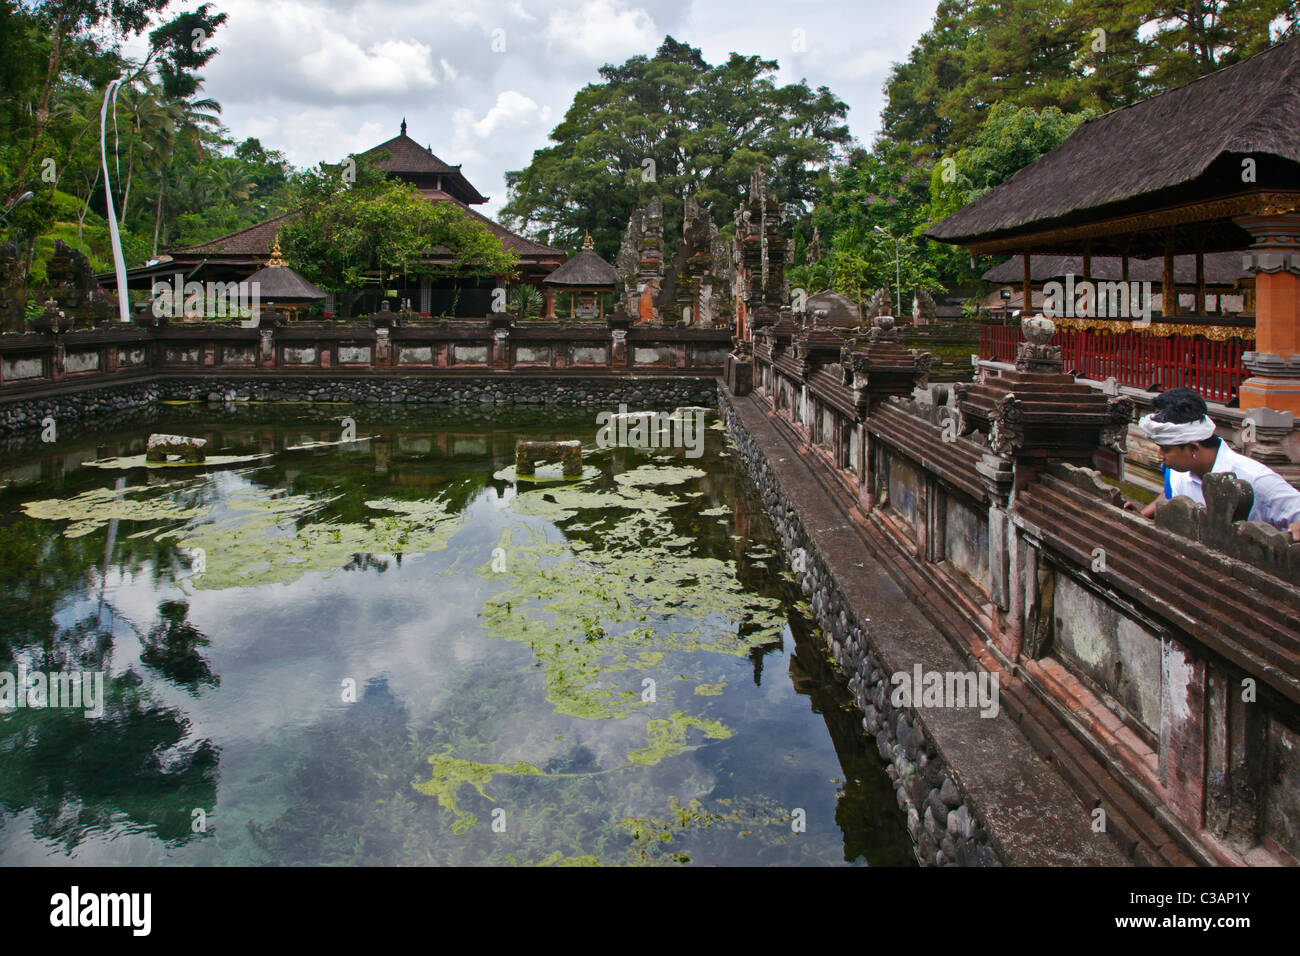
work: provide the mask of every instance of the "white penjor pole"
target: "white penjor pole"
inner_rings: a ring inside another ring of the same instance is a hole
[[[104,179],[108,222],[117,286],[117,293],[120,322],[129,324],[129,299],[124,261],[121,245],[106,158],[106,121],[110,100],[115,104],[117,91],[126,78],[119,78],[111,81],[106,90],[103,104],[101,108],[101,160]]]

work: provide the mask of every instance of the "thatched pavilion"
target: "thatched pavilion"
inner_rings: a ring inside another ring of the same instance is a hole
[[[556,290],[572,293],[570,304],[570,318],[585,319],[604,318],[604,294],[613,294],[619,285],[618,271],[595,252],[591,236],[587,233],[581,251],[549,275],[543,281],[547,318],[554,318],[554,295]]]
[[[326,299],[326,293],[292,269],[282,258],[278,236],[274,241],[271,257],[264,268],[252,274],[247,281],[257,291],[260,302],[295,315],[301,309]]]
[[[1243,267],[1256,277],[1256,347],[1243,358],[1253,376],[1241,386],[1240,405],[1300,413],[1300,124],[1300,38],[1296,38],[1172,91],[1081,124],[1064,143],[925,233],[932,239],[961,245],[978,254],[1013,253],[1023,257],[1023,301],[1031,301],[1031,254],[1080,255],[1085,279],[1090,277],[1092,256],[1118,255],[1125,280],[1128,257],[1163,257],[1162,288],[1166,317],[1177,313],[1173,259],[1180,253],[1197,256],[1194,313],[1204,315],[1204,254],[1242,249]]]

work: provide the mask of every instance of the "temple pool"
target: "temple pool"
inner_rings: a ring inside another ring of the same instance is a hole
[[[0,450],[0,862],[7,864],[404,864],[913,865],[911,843],[883,766],[834,676],[767,520],[716,416],[707,416],[702,458],[680,448],[598,448],[594,410],[175,405],[89,430],[63,424],[55,442],[26,441]],[[516,439],[583,441],[584,476],[567,482],[543,465],[532,482],[513,475]],[[215,462],[199,468],[140,466],[149,432],[205,437]],[[59,673],[79,707],[50,706]]]

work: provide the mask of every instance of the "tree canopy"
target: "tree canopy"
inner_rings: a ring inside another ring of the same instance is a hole
[[[886,84],[880,134],[869,152],[857,150],[824,177],[821,202],[810,219],[795,225],[798,249],[792,282],[830,285],[847,294],[894,284],[894,244],[878,229],[902,239],[899,244],[903,286],[927,288],[935,280],[950,288],[973,287],[990,262],[972,262],[964,252],[920,237],[928,225],[953,213],[1063,141],[1081,121],[1181,85],[1265,49],[1300,30],[1300,0],[1200,0],[1171,4],[1116,0],[941,0],[930,28],[918,39],[906,60],[895,65]],[[801,260],[814,224],[829,247],[821,264],[813,267]]]
[[[806,82],[778,86],[774,80],[778,61],[733,53],[725,63],[710,66],[697,49],[667,36],[653,57],[635,56],[620,65],[606,65],[598,71],[603,81],[581,88],[562,121],[549,135],[554,145],[535,152],[527,168],[506,173],[510,197],[501,213],[511,228],[530,230],[541,242],[574,248],[589,230],[599,253],[609,258],[615,254],[630,214],[654,193],[664,200],[665,236],[670,245],[681,229],[684,193],[692,192],[720,223],[732,216],[756,167],[767,167],[781,199],[804,209],[816,198],[815,179],[851,138],[844,121],[848,108],[825,87],[811,89]]]

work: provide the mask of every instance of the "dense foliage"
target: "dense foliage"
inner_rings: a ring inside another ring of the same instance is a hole
[[[266,149],[255,137],[236,141],[222,125],[220,103],[203,96],[200,69],[219,53],[214,41],[227,16],[209,4],[172,16],[166,0],[0,0],[0,157],[0,241],[16,241],[20,257],[19,284],[44,281],[46,262],[58,239],[87,254],[98,272],[112,268],[100,145],[100,116],[109,82],[126,77],[108,111],[107,156],[113,188],[113,204],[127,265],[138,265],[170,248],[199,243],[252,225],[308,202],[312,212],[294,228],[303,271],[332,291],[341,291],[338,283],[411,259],[410,243],[432,236],[455,247],[458,260],[489,272],[507,271],[511,260],[497,241],[449,204],[431,205],[396,189],[344,194],[337,172],[327,186],[321,170],[297,173],[279,152]],[[138,62],[121,57],[115,41],[147,32],[149,52]],[[346,241],[341,223],[350,214],[357,217]],[[372,233],[357,240],[356,229]]]
[[[18,242],[26,278],[39,282],[55,238],[87,252],[96,268],[107,268],[110,260],[99,141],[100,115],[106,88],[113,78],[125,77],[108,113],[108,162],[113,174],[114,206],[127,260],[134,265],[168,246],[201,241],[250,224],[282,209],[289,168],[280,155],[267,152],[254,138],[236,146],[220,123],[220,104],[201,95],[202,77],[196,72],[218,53],[211,41],[227,18],[208,3],[166,19],[167,0],[47,0],[31,4],[0,1],[0,122],[10,134],[0,141],[0,209],[7,209],[28,191],[34,198],[16,205],[2,221],[7,238]],[[111,41],[144,33],[152,21],[160,24],[148,32],[148,53],[139,63],[122,58]]]
[[[409,184],[385,179],[382,173],[364,162],[358,165],[355,183],[345,180],[339,170],[322,165],[295,178],[292,207],[300,212],[284,221],[280,234],[287,261],[303,276],[340,296],[341,315],[349,316],[354,293],[368,285],[386,286],[391,277],[433,275],[443,270],[507,276],[517,264],[517,260],[486,227],[473,220],[450,202],[429,203]],[[448,249],[454,258],[451,266],[437,266],[427,263],[429,249]]]
[[[631,212],[655,193],[663,198],[666,237],[680,235],[684,194],[692,191],[718,222],[727,221],[744,195],[754,169],[765,167],[784,201],[802,207],[816,199],[815,178],[849,139],[845,105],[823,86],[813,91],[805,82],[778,87],[773,79],[778,62],[733,53],[722,65],[710,66],[696,49],[667,36],[653,57],[635,56],[618,66],[606,65],[599,71],[603,81],[580,89],[562,123],[550,134],[554,145],[535,152],[528,168],[506,173],[511,196],[502,212],[508,224],[533,231],[542,242],[576,249],[589,230],[599,254],[613,258]]]

